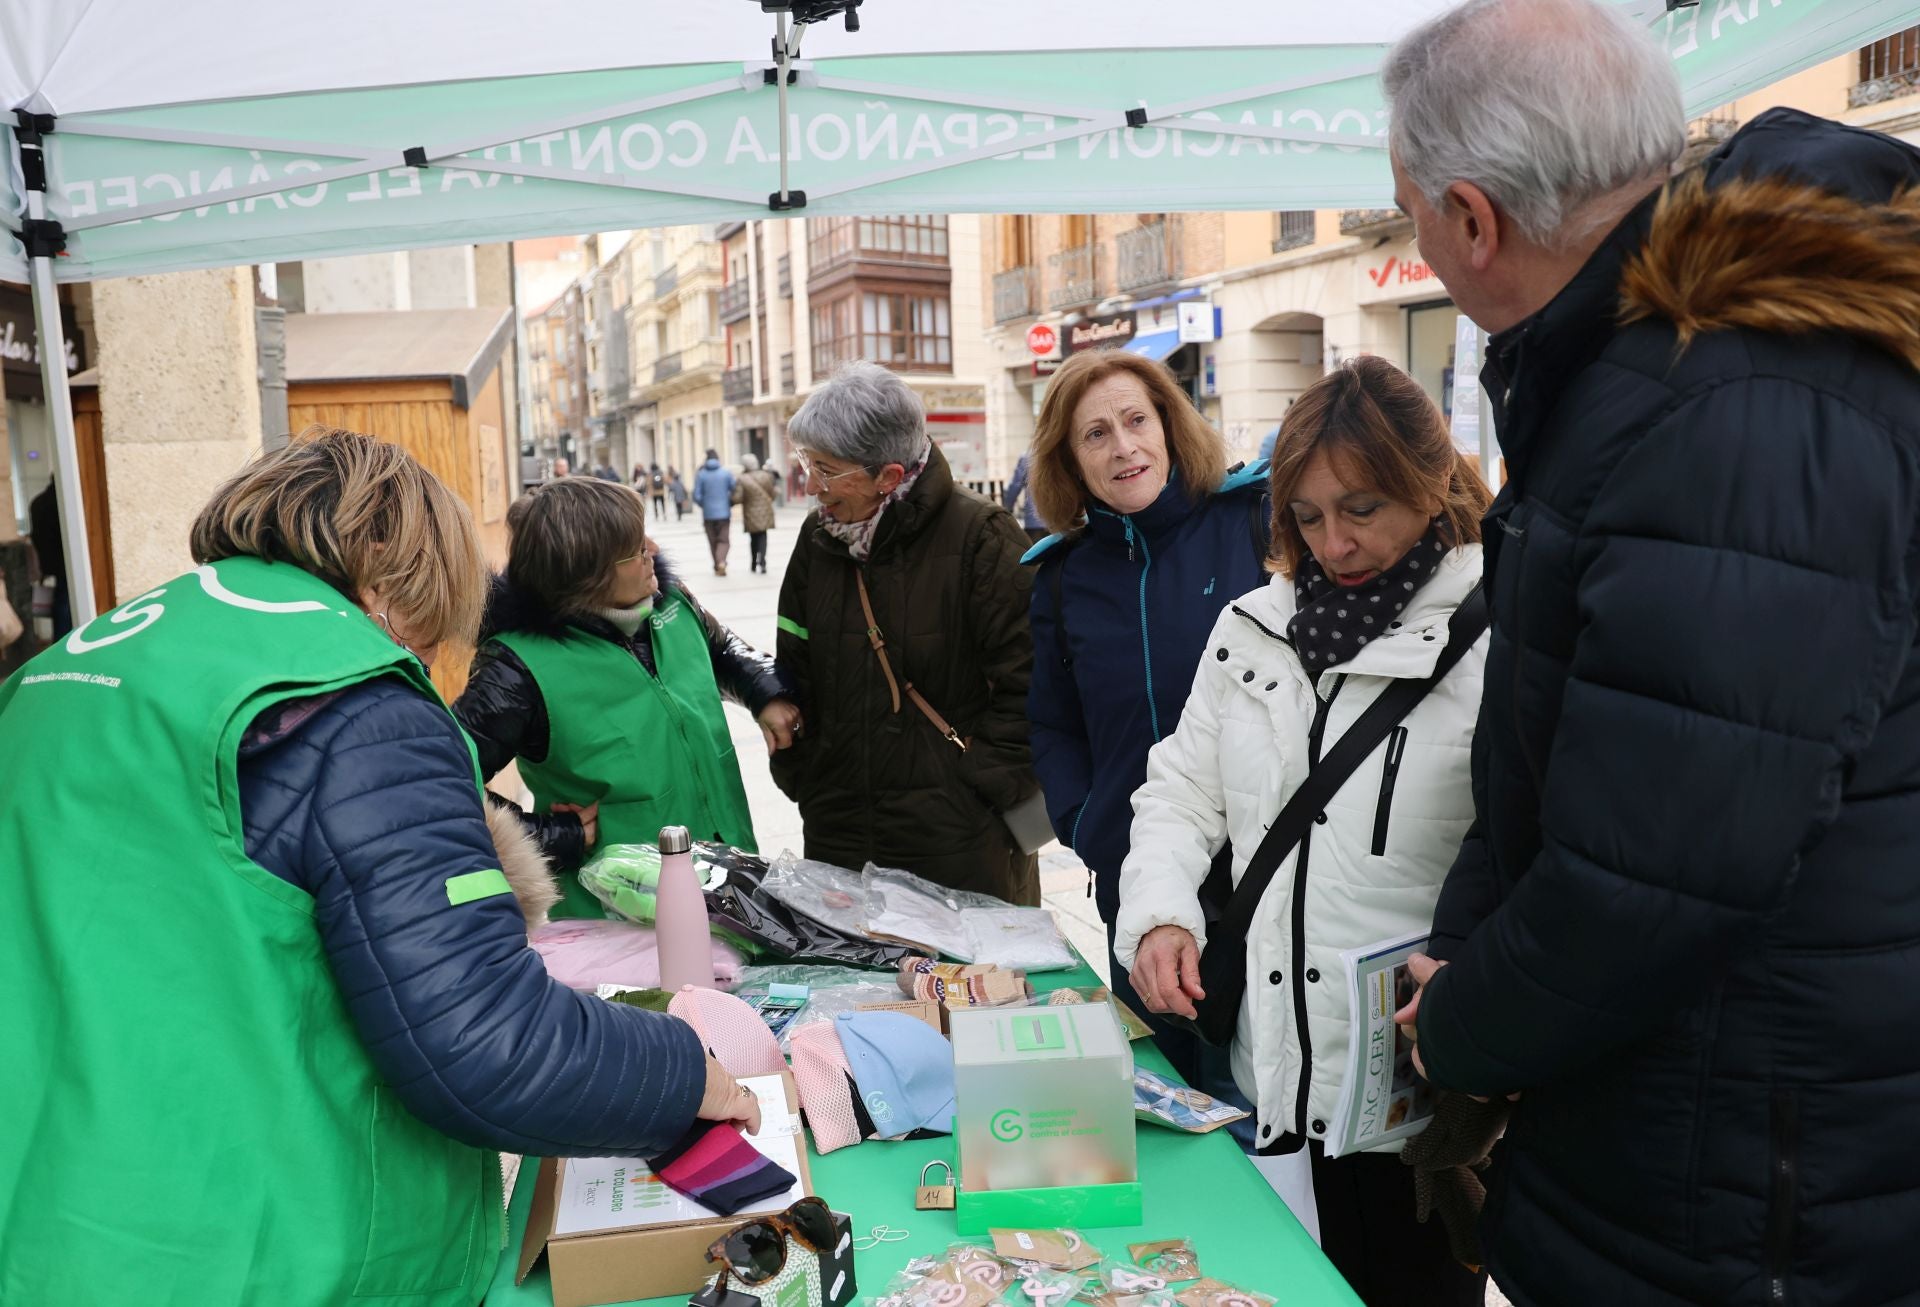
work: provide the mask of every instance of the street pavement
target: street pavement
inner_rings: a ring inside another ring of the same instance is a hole
[[[665,520],[650,521],[650,532],[684,584],[709,610],[754,646],[770,652],[774,646],[780,582],[806,510],[801,504],[789,504],[778,509],[776,528],[769,536],[767,575],[749,572],[750,546],[735,517],[727,577],[714,576],[698,512],[690,512],[684,521],[674,521],[670,507]],[[727,704],[727,713],[761,850],[770,857],[783,849],[802,850],[802,826],[797,807],[775,786],[765,765],[765,741],[751,715],[739,705]],[[1087,894],[1087,873],[1083,862],[1056,841],[1041,851],[1042,900],[1053,912],[1063,932],[1103,978],[1107,970],[1104,929]],[[1486,1297],[1487,1307],[1510,1307],[1508,1300],[1490,1285]]]

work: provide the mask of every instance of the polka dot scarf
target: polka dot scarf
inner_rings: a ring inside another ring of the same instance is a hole
[[[1436,523],[1394,566],[1355,588],[1338,587],[1310,555],[1303,561],[1294,579],[1298,610],[1288,624],[1288,634],[1308,674],[1316,680],[1321,672],[1346,662],[1371,642],[1386,635],[1420,587],[1434,575],[1448,548]]]

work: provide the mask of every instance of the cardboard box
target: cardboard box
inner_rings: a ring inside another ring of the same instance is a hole
[[[857,1010],[865,1012],[872,1011],[887,1011],[900,1012],[915,1017],[943,1035],[947,1034],[945,1019],[946,1011],[942,1005],[931,1000],[903,1000],[903,1001],[863,1004]]]
[[[709,1247],[726,1232],[758,1215],[784,1210],[790,1200],[783,1197],[734,1215],[571,1234],[556,1233],[569,1159],[542,1160],[516,1273],[516,1283],[523,1283],[544,1250],[550,1270],[554,1307],[584,1307],[698,1291],[717,1269],[705,1256]],[[802,1192],[813,1195],[805,1135],[797,1136],[796,1173]],[[798,1117],[799,1101],[791,1072],[783,1072],[781,1079],[789,1111]]]

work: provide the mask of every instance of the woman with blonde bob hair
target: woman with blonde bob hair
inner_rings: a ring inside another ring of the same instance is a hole
[[[1273,869],[1244,940],[1247,982],[1231,1047],[1233,1081],[1256,1107],[1261,1152],[1309,1155],[1323,1250],[1369,1307],[1480,1302],[1485,1277],[1454,1260],[1445,1225],[1416,1220],[1414,1170],[1400,1161],[1400,1137],[1372,1150],[1325,1156],[1349,1057],[1349,1016],[1343,952],[1424,934],[1474,813],[1469,771],[1486,651],[1484,608],[1467,603],[1480,584],[1480,519],[1491,498],[1472,463],[1456,451],[1441,415],[1417,382],[1383,359],[1363,355],[1316,382],[1287,411],[1271,463],[1275,577],[1232,601],[1214,623],[1178,730],[1154,749],[1138,792],[1121,879],[1116,951],[1150,1011],[1192,1019],[1204,994],[1198,964],[1208,928],[1199,893],[1217,855],[1230,846],[1233,885],[1295,791],[1387,688],[1408,680],[1433,682],[1342,784]],[[1205,947],[1234,947],[1239,941],[1219,937]]]
[[[1225,441],[1205,421],[1163,365],[1120,349],[1073,354],[1050,381],[1029,460],[1032,494],[1055,533],[1025,555],[1038,569],[1029,606],[1035,656],[1028,706],[1035,763],[1055,832],[1088,866],[1098,910],[1111,935],[1135,789],[1145,777],[1148,749],[1176,729],[1203,647],[1202,637],[1226,601],[1261,582],[1268,543],[1264,464],[1229,469]],[[1210,1075],[1196,1040],[1156,1019],[1156,1041],[1188,1081],[1231,1094],[1223,1066]],[[1118,995],[1139,1009],[1122,967],[1112,969]]]
[[[364,1296],[397,1307],[472,1307],[495,1272],[502,1205],[498,1152],[649,1156],[687,1135],[697,1117],[758,1124],[753,1099],[707,1056],[694,1030],[671,1017],[603,1003],[550,981],[526,934],[551,890],[507,823],[495,847],[468,742],[426,676],[441,645],[473,638],[485,582],[469,512],[398,446],[347,431],[313,430],[253,463],[214,494],[190,533],[195,567],[72,632],[0,687],[0,983],[17,1008],[0,1030],[15,1122],[0,1138],[0,1167],[39,1195],[0,1214],[0,1279],[24,1301],[341,1303]],[[103,1224],[94,1197],[63,1181],[72,1168],[125,1175],[167,1199],[131,1205]]]

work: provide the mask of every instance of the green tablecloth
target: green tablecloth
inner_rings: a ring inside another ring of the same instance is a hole
[[[1282,1307],[1354,1307],[1359,1301],[1225,1130],[1195,1137],[1141,1122],[1137,1133],[1139,1173],[1145,1196],[1145,1221],[1135,1229],[1089,1229],[1088,1241],[1111,1256],[1123,1257],[1128,1243],[1180,1238],[1192,1241],[1206,1275],[1279,1298]],[[922,1166],[933,1159],[956,1162],[953,1138],[896,1143],[870,1141],[823,1156],[809,1152],[814,1189],[836,1209],[850,1213],[856,1241],[880,1224],[909,1233],[908,1239],[884,1243],[856,1254],[857,1298],[877,1296],[911,1257],[942,1251],[958,1239],[953,1213],[916,1212],[912,1201]],[[544,1259],[522,1286],[512,1282],[533,1192],[537,1163],[530,1157],[523,1166],[510,1208],[508,1242],[486,1301],[487,1307],[551,1307],[552,1298]],[[1031,976],[1037,990],[1099,984],[1091,970]],[[1140,1064],[1171,1078],[1173,1071],[1147,1040],[1133,1044]],[[662,1306],[686,1301],[677,1296],[649,1301]]]

